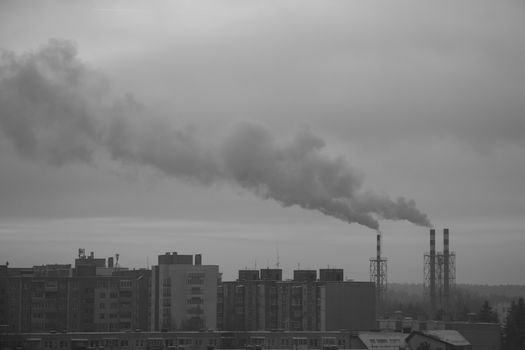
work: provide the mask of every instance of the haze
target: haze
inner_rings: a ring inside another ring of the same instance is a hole
[[[156,256],[167,251],[204,254],[204,263],[219,264],[224,280],[235,279],[238,268],[274,266],[278,260],[288,278],[294,268],[344,267],[347,278],[368,280],[368,258],[375,254],[375,231],[379,226],[384,236],[383,250],[389,261],[389,282],[423,282],[423,253],[428,250],[428,227],[431,223],[438,231],[439,250],[442,227],[451,228],[451,247],[456,253],[457,283],[523,283],[525,276],[523,252],[525,220],[525,98],[525,5],[519,2],[466,1],[462,2],[378,1],[125,1],[0,1],[0,47],[2,51],[0,83],[0,260],[17,267],[48,263],[72,263],[80,246],[102,257],[120,253],[120,265],[139,268],[156,263]]]

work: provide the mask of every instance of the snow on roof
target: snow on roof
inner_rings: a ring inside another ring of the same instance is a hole
[[[396,332],[359,332],[358,335],[359,339],[363,342],[367,349],[382,349],[386,350],[390,349],[395,350],[399,350],[400,346],[404,346],[406,344],[405,341],[407,334]]]
[[[422,333],[444,342],[457,346],[466,346],[471,345],[458,331],[454,330],[429,330],[427,331],[423,331]]]

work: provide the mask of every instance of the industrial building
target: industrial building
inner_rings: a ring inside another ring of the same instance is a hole
[[[238,281],[223,282],[219,289],[218,320],[219,329],[235,331],[260,331],[278,329],[289,331],[325,331],[342,329],[357,330],[369,330],[375,327],[375,285],[370,282],[363,282],[343,281],[343,269],[320,269],[320,277],[317,281],[316,270],[294,270],[294,280],[282,281],[282,269],[261,269],[260,271],[254,270],[240,270]]]

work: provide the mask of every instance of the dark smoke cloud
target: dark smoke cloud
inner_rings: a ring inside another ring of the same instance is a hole
[[[100,136],[97,123],[93,115],[100,106],[100,94],[107,88],[101,76],[87,69],[78,59],[75,47],[69,42],[54,40],[36,52],[20,56],[8,51],[2,51],[0,58],[0,113],[0,125],[5,135],[11,140],[18,151],[25,156],[40,159],[42,158],[54,164],[62,164],[73,160],[86,161],[90,160],[96,144]]]
[[[103,76],[79,60],[75,46],[69,41],[52,40],[49,44],[32,53],[19,55],[6,51],[2,52],[0,63],[0,128],[21,155],[59,165],[71,162],[92,162],[95,152],[106,152],[115,160],[152,167],[168,175],[204,184],[220,181],[234,183],[264,198],[273,199],[285,207],[296,205],[306,209],[312,209],[350,223],[358,223],[378,231],[379,225],[377,219],[406,220],[418,225],[430,226],[429,218],[417,209],[414,201],[403,198],[392,200],[387,195],[363,190],[363,176],[349,165],[343,157],[332,158],[322,153],[325,142],[308,130],[303,130],[288,144],[280,144],[265,127],[245,122],[236,124],[230,134],[212,148],[191,130],[174,128],[170,122],[151,118],[147,107],[140,104],[131,95],[111,101],[109,85]]]
[[[237,125],[231,136],[225,141],[224,158],[227,170],[233,179],[242,186],[255,192],[262,197],[274,199],[284,206],[298,205],[303,208],[317,210],[322,213],[350,223],[355,222],[376,230],[380,227],[374,216],[391,220],[407,220],[418,225],[430,226],[429,218],[416,208],[414,201],[401,198],[394,201],[385,195],[380,195],[370,191],[362,192],[362,175],[350,167],[344,157],[331,158],[320,152],[325,142],[308,130],[302,131],[289,145],[279,145],[268,130],[258,125],[247,123]]]

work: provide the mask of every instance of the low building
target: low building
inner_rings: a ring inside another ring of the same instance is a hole
[[[406,339],[409,334],[405,334],[396,332],[359,332],[356,337],[351,339],[350,349],[370,349],[393,350],[398,350],[407,349]]]
[[[454,321],[446,322],[429,320],[423,321],[405,317],[406,318],[381,319],[377,321],[378,329],[383,332],[393,331],[398,332],[409,333],[415,331],[429,331],[454,330],[460,332],[472,346],[471,350],[488,350],[499,349],[501,346],[501,326],[497,323],[466,322]]]
[[[255,350],[280,349],[306,350],[371,349],[399,350],[399,346],[394,349],[394,345],[403,345],[403,338],[398,334],[378,333],[366,333],[342,331],[318,332],[287,332],[276,330],[272,331],[236,332],[201,331],[183,332],[90,332],[84,333],[80,332],[62,333],[58,332],[13,334],[0,338],[0,349],[50,350],[88,350],[93,349],[118,350],[199,350],[224,349],[251,349]]]
[[[455,330],[459,332],[469,341],[472,346],[472,350],[486,350],[501,349],[501,333],[502,329],[498,323],[463,322],[446,322],[446,329]]]
[[[406,339],[407,344],[411,350],[471,350],[471,343],[457,331],[453,330],[434,330],[432,331],[416,331],[411,333]]]

